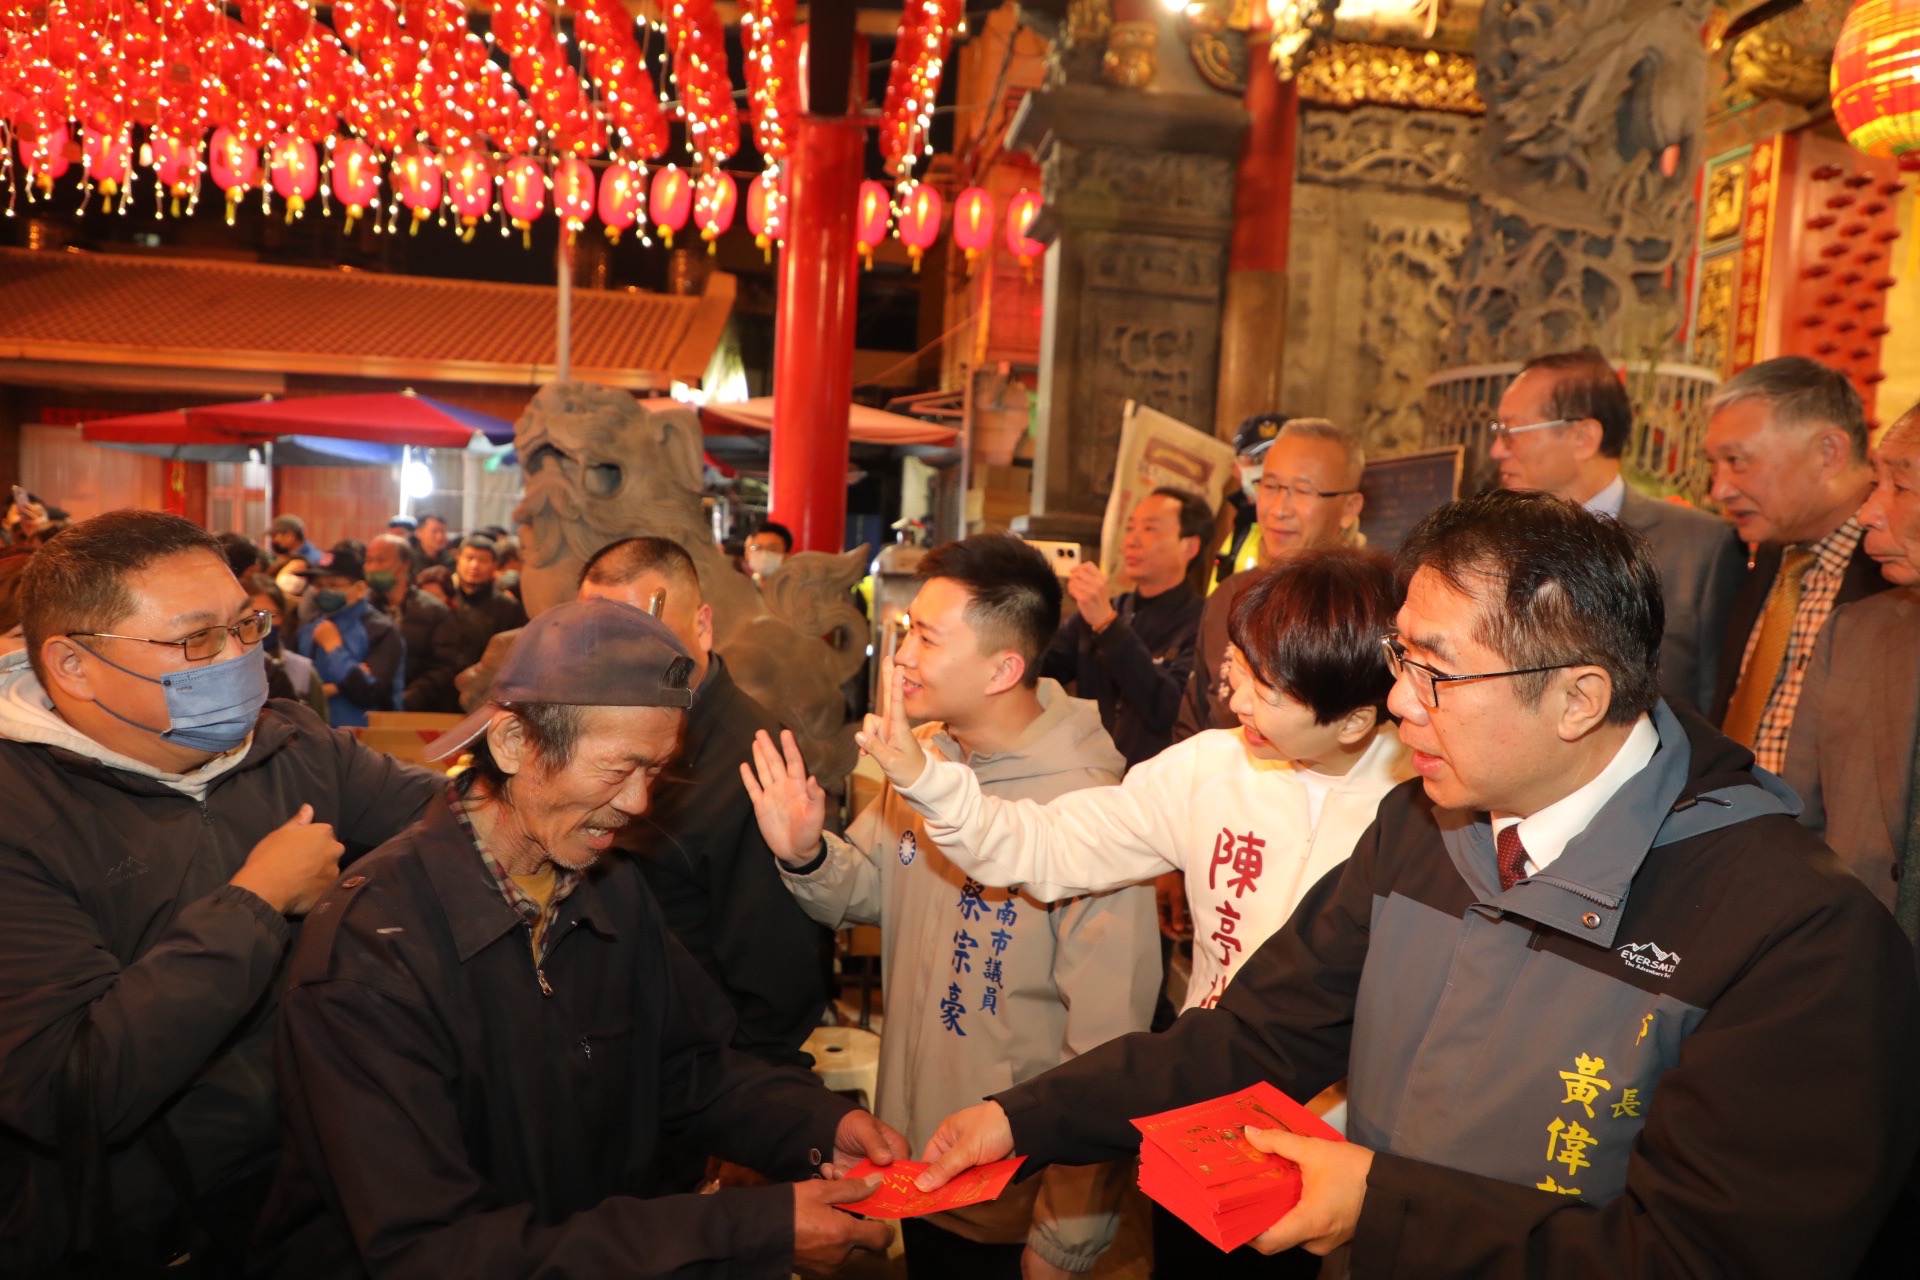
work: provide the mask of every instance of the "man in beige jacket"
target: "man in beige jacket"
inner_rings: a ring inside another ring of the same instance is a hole
[[[1152,890],[1142,885],[1049,905],[1014,889],[988,889],[959,871],[930,840],[919,815],[888,786],[842,838],[823,834],[824,794],[806,773],[789,734],[779,748],[762,733],[744,780],[789,889],[811,917],[829,928],[876,922],[883,930],[884,1027],[876,1111],[920,1148],[946,1115],[1148,1023],[1160,971]],[[920,566],[924,584],[910,611],[912,628],[896,655],[906,707],[926,751],[970,765],[986,795],[1045,802],[1071,790],[1116,783],[1125,766],[1091,703],[1069,698],[1055,681],[1038,679],[1038,663],[1058,625],[1062,589],[1041,555],[1009,535],[984,535],[936,548]],[[1112,1240],[1125,1169],[1057,1167],[1011,1188],[996,1202],[903,1224],[909,1280],[1017,1280],[1086,1272]]]

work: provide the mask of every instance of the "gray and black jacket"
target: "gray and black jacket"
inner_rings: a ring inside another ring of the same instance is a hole
[[[1215,1010],[1191,1010],[1163,1035],[1124,1037],[998,1096],[1029,1163],[1111,1160],[1138,1147],[1129,1119],[1268,1080],[1300,1099],[1349,1077],[1349,1137],[1377,1152],[1351,1253],[1354,1276],[1597,1277],[1696,1275],[1804,1278],[1853,1275],[1910,1174],[1920,1136],[1920,1000],[1908,945],[1889,916],[1827,850],[1791,820],[1798,801],[1741,748],[1688,712],[1683,722],[1663,703],[1654,712],[1659,751],[1547,869],[1501,894],[1487,815],[1438,811],[1415,782],[1391,792],[1349,862],[1316,885],[1287,925],[1246,962]]]

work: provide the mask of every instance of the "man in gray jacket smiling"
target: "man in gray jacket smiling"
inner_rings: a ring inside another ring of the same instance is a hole
[[[1249,1129],[1253,1142],[1302,1166],[1304,1196],[1255,1246],[1346,1252],[1354,1277],[1847,1277],[1861,1268],[1920,1148],[1920,1001],[1908,943],[1873,897],[1791,817],[1798,802],[1744,750],[1656,693],[1662,612],[1657,572],[1643,542],[1620,526],[1547,494],[1501,492],[1449,505],[1424,521],[1404,550],[1414,572],[1389,650],[1399,679],[1389,701],[1421,779],[1387,795],[1374,827],[1240,972],[1215,1010],[1193,1011],[1161,1037],[1128,1037],[950,1119],[933,1138],[928,1182],[1013,1149],[1039,1162],[1114,1159],[1138,1147],[1129,1119],[1267,1081],[1300,1098],[1349,1078],[1348,1143]],[[1876,1256],[1865,1275],[1914,1274]]]

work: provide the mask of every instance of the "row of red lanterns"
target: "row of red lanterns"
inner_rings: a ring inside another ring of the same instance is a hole
[[[511,224],[525,232],[552,207],[570,236],[597,219],[612,240],[637,223],[651,222],[667,245],[691,221],[709,245],[731,227],[742,200],[734,177],[717,169],[696,176],[671,164],[653,169],[650,179],[641,164],[616,161],[599,170],[576,155],[552,164],[524,154],[499,163],[476,149],[444,157],[426,148],[409,148],[393,156],[384,179],[392,188],[395,221],[402,207],[411,213],[411,230],[445,208],[468,234],[493,210],[496,198]],[[300,134],[281,134],[260,152],[224,126],[212,133],[204,169],[226,196],[229,221],[241,200],[257,189],[266,203],[269,190],[284,200],[289,220],[300,216],[315,197],[336,199],[346,211],[348,229],[378,203],[383,178],[380,154],[362,138],[334,137],[321,149]],[[855,240],[866,263],[892,230],[907,248],[915,270],[940,233],[946,211],[938,190],[914,183],[895,201],[885,184],[868,179],[859,187]],[[85,130],[79,154],[87,181],[109,200],[129,198],[135,169],[131,137]],[[197,199],[202,163],[199,145],[154,132],[139,157],[174,201]],[[993,195],[977,185],[954,198],[953,236],[969,263],[991,245],[997,226]],[[770,170],[750,180],[744,202],[747,225],[763,250],[785,237],[784,186]],[[17,140],[20,159],[34,185],[47,192],[70,169],[72,145],[65,123],[33,138]],[[1042,203],[1039,195],[1023,189],[1009,201],[1004,226],[1007,249],[1028,267],[1044,247],[1026,234]]]

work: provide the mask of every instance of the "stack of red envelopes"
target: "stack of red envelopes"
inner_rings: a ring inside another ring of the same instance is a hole
[[[1258,1150],[1244,1137],[1243,1128],[1284,1129],[1301,1135],[1339,1141],[1343,1136],[1270,1084],[1263,1082],[1234,1094],[1132,1121],[1143,1134],[1139,1180],[1141,1190],[1226,1252],[1238,1248],[1271,1227],[1297,1203],[1301,1194],[1300,1168],[1291,1161]]]

